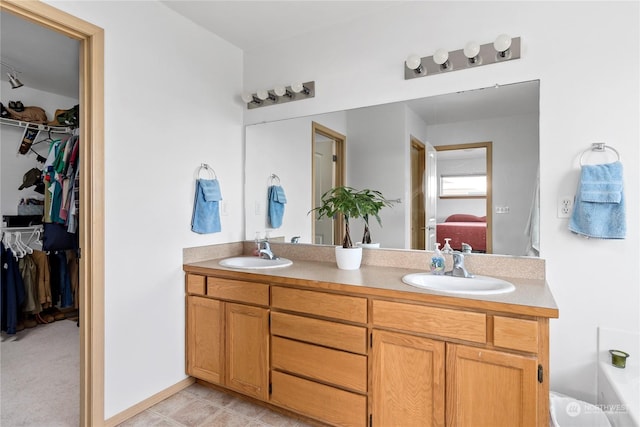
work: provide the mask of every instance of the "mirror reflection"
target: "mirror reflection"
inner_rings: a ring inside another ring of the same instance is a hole
[[[538,233],[538,204],[537,199],[539,146],[539,81],[531,81],[406,101],[246,126],[245,196],[245,237],[252,240],[257,232],[288,241],[297,236],[300,243],[334,244],[334,224],[318,224],[310,211],[325,189],[339,185],[380,191],[387,199],[397,201],[394,205],[381,211],[382,227],[371,223],[371,238],[383,248],[432,249],[435,242],[444,243],[444,238],[457,238],[471,245],[474,251],[518,256],[537,255]],[[282,227],[270,230],[266,221],[267,191],[270,174],[277,174],[287,194],[287,201]],[[441,194],[440,182],[456,176],[459,181],[471,176],[485,176],[487,193],[482,195],[470,189]],[[460,223],[455,236],[444,235],[452,232],[451,223]],[[355,220],[351,228],[358,232],[364,225]]]

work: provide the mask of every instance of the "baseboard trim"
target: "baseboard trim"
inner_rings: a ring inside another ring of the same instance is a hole
[[[107,427],[114,427],[146,410],[165,399],[173,395],[195,383],[195,378],[189,377],[159,392],[131,407],[113,416],[105,421],[104,426]]]

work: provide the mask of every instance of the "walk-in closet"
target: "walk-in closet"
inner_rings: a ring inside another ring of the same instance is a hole
[[[2,217],[2,251],[0,371],[0,425],[59,426],[78,426],[80,393],[79,262],[81,251],[79,243],[80,174],[79,161],[83,142],[80,137],[79,72],[79,42],[4,11],[0,14],[0,55],[2,62],[2,77],[0,81],[0,213]]]

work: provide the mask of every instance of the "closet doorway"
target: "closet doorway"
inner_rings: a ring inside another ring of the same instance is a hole
[[[80,152],[80,171],[81,175],[79,237],[82,254],[79,268],[80,320],[80,426],[98,426],[104,424],[104,264],[104,218],[103,183],[104,173],[103,160],[104,156],[103,125],[104,83],[104,35],[102,29],[48,5],[38,2],[25,2],[17,0],[0,0],[1,13],[9,13],[80,41],[80,90],[79,103],[82,107],[80,111],[80,136],[83,146]]]

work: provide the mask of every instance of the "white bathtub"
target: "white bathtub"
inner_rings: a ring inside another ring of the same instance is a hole
[[[604,411],[613,427],[640,427],[640,356],[639,339],[640,333],[621,331],[599,328],[599,354],[597,386],[598,407]],[[625,351],[631,355],[626,361],[625,369],[614,367],[611,362],[610,349],[616,349]]]
[[[626,368],[622,369],[615,367],[610,362],[599,362],[598,379],[598,406],[605,412],[613,427],[640,427],[640,370],[637,366],[629,366],[629,361]]]

